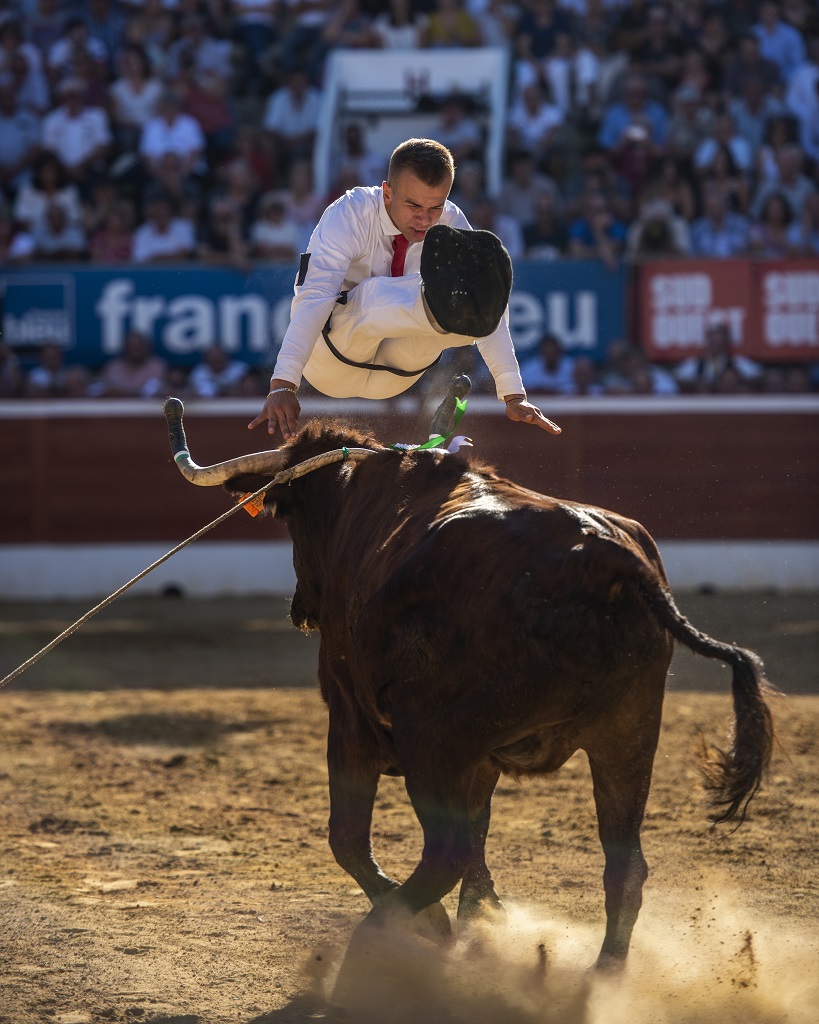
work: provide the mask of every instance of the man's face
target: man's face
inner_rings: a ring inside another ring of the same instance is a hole
[[[394,224],[410,243],[421,242],[430,227],[437,223],[440,218],[452,184],[451,180],[445,179],[443,183],[433,186],[426,185],[410,171],[404,170],[398,173],[391,183],[382,182],[385,208]]]

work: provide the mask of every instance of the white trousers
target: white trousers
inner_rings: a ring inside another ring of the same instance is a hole
[[[303,371],[304,378],[320,392],[330,397],[385,399],[406,391],[438,357],[444,349],[472,344],[473,338],[454,334],[440,334],[430,323],[423,306],[420,273],[398,277],[374,277],[365,280],[348,292],[347,303],[335,305],[331,316],[329,334],[331,343],[346,358],[358,363],[373,363],[406,371],[419,370],[417,374],[402,376],[383,370],[373,370],[348,365],[336,357],[327,346],[323,336],[319,338]]]

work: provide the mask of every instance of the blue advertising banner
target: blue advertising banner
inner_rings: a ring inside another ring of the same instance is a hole
[[[214,344],[254,365],[272,364],[288,323],[295,268],[257,267],[249,272],[191,266],[92,268],[71,266],[25,268],[0,275],[0,291],[3,295],[3,336],[7,343],[24,354],[50,341],[64,348],[69,361],[96,367],[121,351],[126,332],[134,329],[153,338],[158,354],[179,366],[195,364],[205,349]],[[510,304],[510,324],[516,347],[522,355],[534,348],[544,332],[557,334],[567,351],[601,359],[609,342],[623,334],[625,313],[625,270],[609,271],[599,263],[519,261],[514,267],[514,287]]]

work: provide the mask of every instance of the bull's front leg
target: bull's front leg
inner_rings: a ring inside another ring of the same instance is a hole
[[[459,921],[472,919],[489,912],[502,910],[502,905],[496,893],[491,875],[485,859],[485,847],[490,823],[492,798],[500,773],[490,761],[486,761],[476,772],[470,796],[470,859],[462,881],[459,897],[458,912]]]
[[[381,759],[375,740],[366,724],[349,711],[342,700],[331,698],[327,750],[330,800],[329,843],[336,861],[360,886],[372,903],[399,884],[383,873],[373,856],[371,841],[372,814],[380,775]]]

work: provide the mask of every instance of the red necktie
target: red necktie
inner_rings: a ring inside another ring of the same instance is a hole
[[[405,258],[409,242],[407,238],[402,234],[398,234],[393,241],[393,249],[394,253],[391,266],[391,276],[395,277],[403,275]]]

